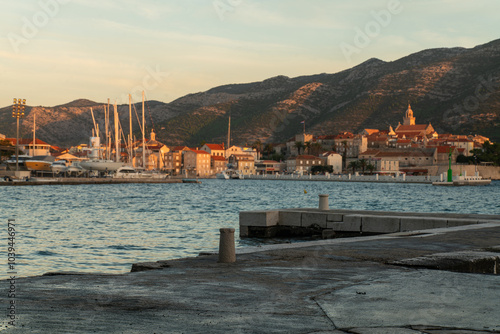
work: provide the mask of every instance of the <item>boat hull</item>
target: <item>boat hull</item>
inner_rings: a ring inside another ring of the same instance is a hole
[[[27,169],[31,171],[51,171],[51,167],[52,163],[47,161],[33,160],[26,160],[24,163]]]
[[[480,180],[455,180],[451,182],[445,182],[447,181],[441,182],[433,182],[432,185],[439,186],[480,186],[489,185],[492,181],[488,179],[482,179]]]
[[[84,161],[80,162],[80,166],[85,169],[91,171],[115,171],[119,169],[121,167],[125,165],[125,164],[121,162],[117,162],[109,160],[87,160],[89,161]]]

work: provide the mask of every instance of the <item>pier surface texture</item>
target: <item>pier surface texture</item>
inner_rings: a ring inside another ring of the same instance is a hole
[[[434,229],[350,238],[335,239],[238,249],[235,263],[219,263],[217,254],[184,259],[135,264],[132,272],[118,275],[63,273],[53,273],[38,277],[23,278],[16,281],[16,327],[9,326],[6,320],[0,329],[2,333],[322,333],[408,333],[455,334],[500,332],[500,279],[498,275],[500,251],[500,225],[498,215],[472,225],[451,226],[447,218],[447,227]],[[386,226],[401,224],[401,213],[395,213]],[[266,213],[267,218],[276,220],[276,213]],[[358,227],[354,217],[348,224]],[[2,297],[3,305],[7,308],[6,299]]]

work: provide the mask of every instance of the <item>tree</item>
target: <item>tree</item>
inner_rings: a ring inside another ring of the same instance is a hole
[[[343,170],[346,169],[347,169],[346,162],[347,164],[346,160],[347,146],[347,141],[343,140],[345,141],[342,141],[343,150],[342,151],[342,164]]]
[[[367,161],[366,159],[362,159],[360,160],[359,161],[359,165],[362,169],[362,172],[364,175],[365,169],[367,166]]]
[[[495,166],[500,166],[500,144],[498,143],[491,144],[489,141],[485,141],[483,145],[482,149],[475,149],[471,151],[477,158],[479,162],[492,162]]]
[[[6,140],[0,140],[0,156],[4,157],[8,157],[12,155],[15,150],[14,146],[12,145],[10,141]]]
[[[311,167],[311,173],[313,174],[326,173],[324,172],[332,173],[333,171],[333,166],[329,165],[319,165]]]
[[[262,142],[260,140],[256,140],[252,145],[251,147],[257,151],[257,159],[260,159],[260,154],[262,150]]]
[[[281,154],[279,154],[275,153],[271,155],[271,160],[273,160],[279,162],[283,161],[286,158]]]
[[[320,143],[316,142],[315,142],[310,145],[311,154],[315,156],[319,156],[319,155],[322,151],[322,145]]]
[[[274,148],[272,144],[269,143],[264,146],[264,151],[266,154],[267,158],[269,158],[274,151]]]
[[[351,161],[348,165],[347,168],[352,168],[353,170],[353,174],[354,174],[356,169],[359,168],[359,163],[356,159],[355,161]]]
[[[377,168],[372,164],[371,163],[367,165],[366,168],[366,169],[370,171],[370,174],[373,174],[373,171]]]
[[[475,160],[475,157],[473,156],[467,157],[462,154],[460,154],[459,156],[458,154],[456,161],[457,163],[468,164],[474,164]]]

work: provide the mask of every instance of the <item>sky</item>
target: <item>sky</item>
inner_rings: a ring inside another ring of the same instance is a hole
[[[277,75],[296,76],[338,72],[352,67],[370,58],[392,61],[421,50],[442,47],[473,47],[499,38],[500,24],[500,1],[496,0],[274,0],[120,0],[0,0],[0,107],[12,105],[12,98],[24,98],[30,106],[55,106],[81,98],[102,102],[128,103],[128,94],[132,94],[133,102],[140,102],[142,90],[148,99],[169,102],[187,94],[201,92],[220,85],[261,81]]]

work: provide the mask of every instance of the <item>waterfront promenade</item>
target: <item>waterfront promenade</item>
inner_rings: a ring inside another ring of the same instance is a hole
[[[76,178],[34,178],[26,180],[6,181],[0,181],[0,186],[26,186],[49,185],[71,185],[94,184],[102,184],[143,183],[173,183],[194,182],[193,180],[187,179],[173,178],[172,179],[168,178],[87,178],[80,177]]]
[[[500,223],[490,222],[474,225],[364,237],[326,240],[239,249],[236,263],[228,264],[217,263],[217,255],[208,255],[191,258],[135,265],[135,269],[162,268],[118,275],[53,273],[45,276],[16,279],[16,327],[6,327],[6,321],[0,329],[3,333],[323,333],[473,333],[494,333],[500,331],[499,288]],[[3,297],[4,308],[8,307],[7,300]],[[467,264],[456,268],[455,263]]]

